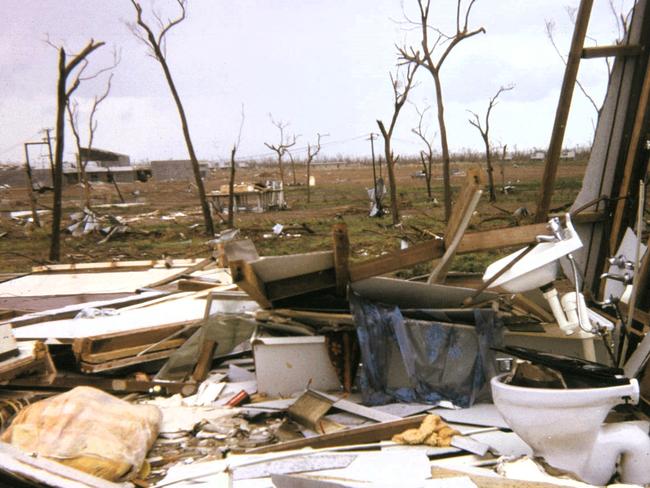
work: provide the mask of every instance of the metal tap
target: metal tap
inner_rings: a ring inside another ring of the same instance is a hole
[[[627,257],[623,255],[618,255],[620,256],[615,256],[608,258],[608,262],[612,265],[616,266],[622,269],[630,270],[634,270],[634,263],[626,258]]]
[[[633,280],[633,276],[627,272],[623,274],[624,275],[609,273],[605,273],[601,274],[600,279],[610,279],[621,282],[627,285],[631,284]]]

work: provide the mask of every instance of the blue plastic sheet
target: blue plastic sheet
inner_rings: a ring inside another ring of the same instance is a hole
[[[433,320],[421,320],[428,315],[425,311],[408,311],[418,319],[410,318],[396,306],[373,303],[354,292],[350,292],[350,305],[356,324],[362,359],[359,381],[364,403],[368,405],[379,405],[395,401],[437,403],[442,400],[448,400],[461,407],[469,407],[478,399],[489,400],[489,381],[496,373],[495,353],[489,348],[502,345],[502,327],[491,309],[473,309],[474,324],[447,323]],[[401,376],[402,381],[395,384],[395,376]],[[401,370],[399,375],[395,370]]]

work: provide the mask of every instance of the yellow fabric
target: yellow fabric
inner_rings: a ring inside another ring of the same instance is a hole
[[[399,434],[396,434],[392,439],[393,441],[401,444],[416,445],[425,445],[441,447],[445,447],[450,446],[452,436],[461,434],[450,427],[437,415],[427,415],[418,429],[409,429]]]
[[[157,437],[162,417],[160,410],[153,405],[134,405],[92,387],[78,387],[65,393],[34,403],[20,412],[2,436],[2,441],[10,443],[28,453],[35,453],[102,478],[114,481],[133,478],[138,474],[148,451]]]

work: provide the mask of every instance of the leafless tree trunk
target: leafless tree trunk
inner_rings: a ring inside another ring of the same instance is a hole
[[[288,150],[296,144],[297,137],[294,133],[291,138],[287,137],[285,140],[284,130],[289,124],[288,122],[276,121],[273,118],[271,114],[269,114],[270,119],[272,124],[279,129],[280,135],[280,142],[277,144],[264,143],[266,147],[267,147],[275,152],[277,156],[281,182],[284,189],[285,184],[284,171],[282,159],[284,155],[287,154]]]
[[[502,185],[501,191],[504,193],[506,192],[505,187],[506,186],[505,181],[505,162],[507,154],[507,144],[504,144],[502,148],[502,152],[500,165],[500,169]]]
[[[105,42],[95,42],[92,38],[81,52],[77,54],[69,61],[64,47],[59,48],[56,125],[55,168],[53,185],[54,189],[53,211],[51,239],[49,258],[52,261],[60,261],[60,233],[62,206],[62,188],[65,114],[66,106],[70,97],[84,79],[82,75],[87,63],[87,57],[94,51],[102,46]],[[68,86],[68,79],[76,70],[76,74],[70,86]]]
[[[289,150],[287,153],[289,157],[291,165],[292,172],[293,186],[297,185],[296,173],[295,162],[293,155]]]
[[[314,158],[317,156],[321,149],[321,138],[325,136],[317,132],[317,139],[316,148],[312,147],[310,143],[308,143],[307,148],[307,158],[306,162],[307,170],[307,203],[310,203],[311,192],[310,190],[311,168],[311,164]]]
[[[245,118],[243,105],[242,104],[241,115],[241,121],[239,129],[238,137],[231,150],[230,167],[229,189],[228,210],[228,224],[229,228],[234,228],[234,203],[235,199],[234,190],[236,171],[236,153],[240,144],[242,131]]]
[[[391,141],[396,123],[400,112],[407,100],[408,95],[413,85],[413,80],[419,65],[415,64],[408,67],[404,82],[404,87],[400,92],[400,82],[398,73],[395,78],[390,74],[391,83],[393,88],[394,100],[393,114],[388,130],[381,120],[376,120],[384,141],[384,151],[390,187],[392,220],[394,226],[400,222],[397,200],[396,178],[394,172],[394,166],[399,158],[394,156],[391,146]]]
[[[479,115],[469,110],[473,117],[467,121],[473,126],[478,129],[484,142],[486,154],[486,164],[488,176],[489,196],[489,202],[496,202],[496,194],[494,182],[492,159],[491,158],[491,147],[489,138],[490,122],[490,117],[492,110],[497,103],[497,99],[504,91],[508,91],[513,89],[512,85],[500,87],[494,96],[490,98],[487,110],[485,116],[484,123],[482,123]]]
[[[485,31],[483,27],[473,30],[468,29],[470,13],[476,0],[470,0],[463,13],[462,0],[457,0],[456,17],[456,32],[449,35],[429,25],[429,18],[431,0],[417,0],[419,11],[419,20],[413,21],[407,17],[407,22],[420,28],[421,32],[421,44],[422,50],[404,47],[398,49],[401,61],[408,64],[425,67],[432,76],[435,88],[442,153],[445,209],[445,219],[449,220],[451,213],[450,156],[445,122],[441,78],[440,72],[442,65],[454,48],[462,41]],[[436,38],[432,43],[429,37],[430,31],[436,33]],[[439,55],[434,59],[435,54]]]
[[[110,92],[113,74],[111,73],[107,80],[105,89],[103,93],[94,97],[90,112],[88,118],[88,141],[84,158],[82,155],[82,149],[81,134],[79,128],[79,105],[76,100],[68,99],[66,107],[71,128],[74,137],[77,150],[77,160],[79,180],[83,188],[83,199],[85,207],[91,208],[90,187],[86,173],[86,169],[88,162],[88,155],[91,153],[98,123],[95,117],[100,104],[107,98]],[[116,62],[113,67],[117,65],[117,57]]]
[[[167,62],[165,45],[167,33],[185,19],[186,9],[186,0],[176,0],[181,12],[175,19],[170,19],[165,22],[154,12],[158,27],[157,36],[150,27],[143,19],[141,5],[135,0],[130,0],[136,11],[136,25],[131,25],[132,32],[151,49],[152,55],[160,64],[178,111],[184,138],[193,170],[205,223],[206,233],[210,236],[214,235],[214,227],[210,207],[208,203],[198,161],[190,135],[186,114]]]
[[[429,140],[426,133],[427,131],[423,124],[423,119],[426,112],[431,107],[427,107],[422,111],[415,107],[419,117],[418,126],[411,131],[425,144],[425,149],[420,151],[420,158],[425,178],[428,200],[430,201],[433,199],[431,183],[432,179],[432,172],[434,155],[433,146],[433,139]]]

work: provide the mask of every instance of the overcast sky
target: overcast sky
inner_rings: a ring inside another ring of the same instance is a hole
[[[407,31],[400,0],[189,0],[187,19],[169,33],[167,52],[171,70],[186,108],[196,150],[200,159],[226,158],[238,133],[242,103],[246,114],[239,155],[243,158],[269,155],[264,142],[277,143],[279,135],[268,116],[290,123],[286,132],[299,134],[296,155],[302,156],[307,142],[315,142],[317,132],[329,134],[322,151],[326,156],[371,154],[367,134],[378,131],[376,119],[390,120],[392,112],[392,91],[388,73],[396,67],[395,44],[416,43],[417,32]],[[177,115],[159,64],[147,55],[146,47],[132,35],[126,23],[134,21],[134,10],[129,0],[1,0],[0,9],[0,161],[23,161],[22,143],[41,139],[41,129],[54,126],[58,52],[44,41],[66,46],[71,53],[81,49],[91,37],[107,44],[90,56],[89,72],[110,64],[113,48],[121,51],[121,64],[115,69],[112,92],[100,109],[94,146],[130,155],[133,160],[187,158]],[[573,28],[565,8],[578,6],[578,0],[477,0],[470,19],[470,28],[484,27],[488,33],[463,41],[443,65],[442,76],[449,143],[452,150],[483,148],[479,133],[467,123],[469,109],[483,114],[489,99],[501,85],[515,84],[514,90],[503,94],[493,113],[491,138],[494,145],[506,144],[511,148],[547,147],[564,69],[545,33],[545,20],[555,20],[556,43],[567,53]],[[590,143],[596,112],[577,90],[565,139],[566,147]],[[612,43],[618,32],[607,0],[596,0],[588,34],[602,45]],[[418,123],[415,108],[408,104],[401,114],[395,138],[396,153],[416,154],[421,146],[410,130]],[[583,60],[579,77],[587,90],[600,102],[605,89],[606,69],[603,60]],[[421,109],[435,102],[433,80],[421,69],[411,100]],[[446,30],[455,20],[455,0],[433,0],[431,23]],[[75,94],[82,108],[82,120],[92,97],[103,90],[103,77],[84,83]],[[173,0],[143,1],[146,12],[152,5],[164,15],[175,15]],[[425,122],[431,135],[438,131],[433,106]],[[67,135],[65,160],[73,160],[73,139]],[[405,12],[415,13],[416,0],[404,0]],[[631,0],[613,0],[619,9],[629,7]]]

